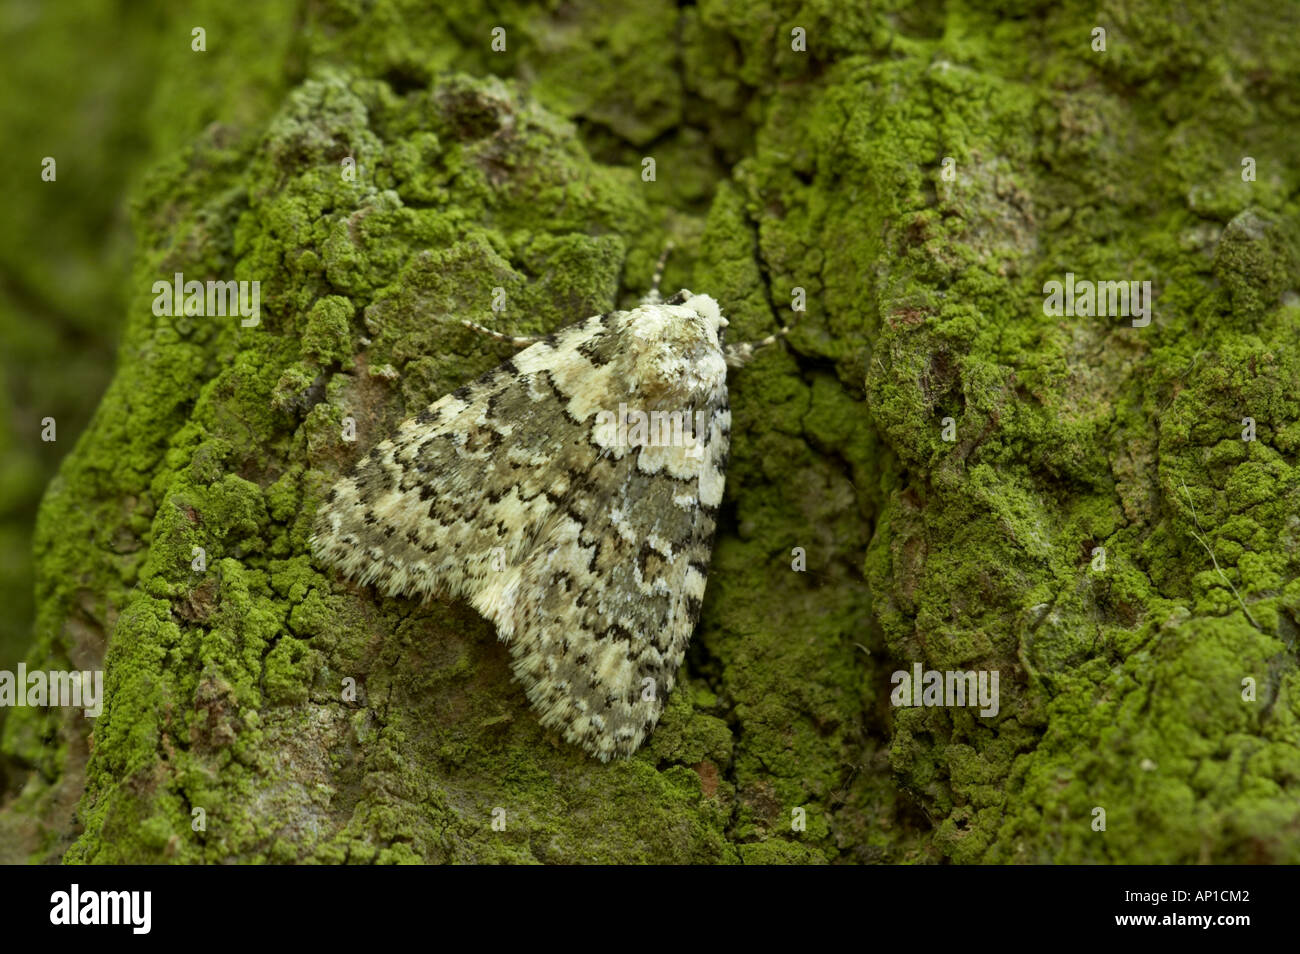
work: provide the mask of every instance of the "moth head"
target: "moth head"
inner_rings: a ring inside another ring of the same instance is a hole
[[[702,294],[698,295],[687,289],[682,289],[664,301],[664,305],[685,307],[710,331],[711,335],[721,343],[723,332],[730,322],[722,315],[720,307],[716,300],[710,296]]]
[[[709,392],[725,383],[726,366],[721,351],[723,329],[728,323],[715,299],[683,289],[662,302],[643,306],[635,312],[630,332],[641,344],[636,353],[627,356],[635,365],[634,375],[649,397],[664,394],[683,395],[701,391]]]

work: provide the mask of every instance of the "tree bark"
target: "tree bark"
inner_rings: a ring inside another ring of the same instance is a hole
[[[9,790],[0,825],[6,861],[1228,862],[1300,860],[1300,692],[1295,639],[1300,618],[1298,196],[1293,150],[1296,31],[1269,5],[1248,22],[1197,11],[1176,22],[1141,3],[1104,25],[1073,3],[1002,24],[977,4],[933,12],[844,11],[828,16],[720,3],[568,6],[563,14],[421,11],[383,2],[366,19],[326,2],[299,23],[267,17],[259,87],[234,69],[253,44],[237,38],[187,62],[221,79],[186,83],[215,118],[161,158],[134,194],[135,260],[115,381],[43,500],[37,532],[37,640],[28,667],[105,669],[104,714],[16,708],[3,728]],[[470,317],[518,334],[545,332],[640,296],[665,237],[678,241],[665,282],[717,297],[739,341],[795,321],[788,348],[771,348],[731,378],[734,452],[702,621],[660,728],[635,757],[604,766],[539,728],[490,626],[464,605],[385,599],[316,565],[307,543],[314,514],[335,477],[404,419],[504,357],[458,323]],[[153,282],[184,279],[261,281],[261,318],[155,316]],[[896,676],[913,668],[999,673],[998,709],[891,705]],[[1151,323],[1125,315],[1048,314],[1044,284],[1077,280],[1151,282]]]

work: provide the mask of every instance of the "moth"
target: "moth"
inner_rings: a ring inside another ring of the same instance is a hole
[[[319,560],[364,585],[372,584],[388,595],[464,599],[493,624],[542,723],[603,761],[632,754],[655,729],[701,611],[729,454],[728,372],[786,333],[787,327],[759,342],[726,345],[727,321],[714,298],[683,289],[665,300],[659,294],[663,257],[649,292],[635,309],[592,316],[544,337],[508,337],[466,320],[462,324],[524,350],[401,424],[394,435],[371,449],[332,489],[316,518],[311,545]]]

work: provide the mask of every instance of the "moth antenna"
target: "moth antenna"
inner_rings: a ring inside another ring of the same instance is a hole
[[[668,257],[674,246],[672,241],[668,239],[656,264],[652,279],[651,288],[641,300],[641,305],[656,305],[661,303],[660,286]]]
[[[788,334],[790,329],[788,325],[783,327],[777,332],[757,341],[725,345],[723,350],[726,363],[729,367],[740,367],[751,359],[755,351],[773,344]]]
[[[545,336],[512,336],[501,333],[472,321],[464,319],[460,322],[467,328],[500,341],[506,342],[517,347],[521,347],[534,344],[543,340]]]

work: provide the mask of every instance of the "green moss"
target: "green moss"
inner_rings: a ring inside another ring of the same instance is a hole
[[[136,192],[137,254],[117,378],[41,509],[36,659],[93,658],[108,644],[109,700],[93,739],[55,713],[15,711],[3,747],[33,781],[1,818],[30,855],[79,861],[1158,862],[1298,860],[1296,648],[1300,625],[1296,320],[1297,186],[1289,158],[1295,61],[1285,12],[1261,3],[1238,21],[1209,10],[1171,19],[1140,0],[1109,10],[1107,54],[1089,49],[1094,14],[1075,3],[1007,21],[982,5],[836,7],[710,2],[683,9],[619,5],[596,22],[586,11],[380,1],[365,13],[344,0],[315,5],[294,41],[268,10],[270,65],[228,84],[198,130],[172,121],[167,153]],[[527,334],[634,299],[667,235],[679,240],[666,280],[717,295],[741,339],[792,323],[791,349],[769,348],[731,379],[734,439],[723,520],[700,627],[659,731],[633,759],[603,767],[539,729],[488,626],[465,606],[385,600],[318,570],[307,555],[311,516],[338,472],[406,415],[501,360],[500,349],[459,326],[465,316]],[[154,320],[145,293],[155,276],[181,270],[264,280],[262,323]],[[1000,713],[889,706],[890,672],[912,665],[1000,671]],[[1153,323],[1044,315],[1042,284],[1069,271],[1090,279],[1152,280]],[[80,833],[61,827],[58,785],[79,791]],[[156,118],[177,120],[190,89],[161,97]],[[1256,183],[1239,178],[1246,147],[1260,168]],[[792,28],[807,29],[807,53],[790,49]],[[507,28],[507,50],[491,51],[491,28]],[[656,158],[657,181],[639,178],[643,156]],[[276,91],[235,104],[257,81]]]

